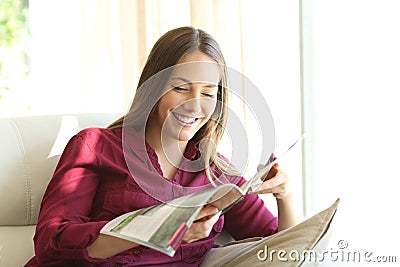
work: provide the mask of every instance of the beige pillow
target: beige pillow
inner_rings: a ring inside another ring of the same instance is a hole
[[[316,266],[321,258],[319,258],[320,252],[326,248],[330,236],[328,231],[337,209],[340,200],[338,199],[330,207],[292,227],[265,238],[255,238],[243,241],[239,241],[228,244],[221,250],[218,248],[210,252],[202,266],[282,266],[286,267],[303,266]]]

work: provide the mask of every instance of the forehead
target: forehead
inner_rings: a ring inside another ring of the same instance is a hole
[[[174,67],[170,77],[170,79],[178,79],[184,81],[193,83],[198,82],[207,83],[217,85],[221,79],[221,75],[220,68],[218,64],[214,62],[209,62],[198,61],[194,62],[190,62],[179,64]]]

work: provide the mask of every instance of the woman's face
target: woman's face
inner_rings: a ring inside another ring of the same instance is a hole
[[[173,139],[181,141],[189,141],[201,127],[209,120],[215,109],[217,101],[218,85],[220,78],[217,65],[214,60],[203,53],[196,51],[185,56],[179,61],[166,85],[165,93],[159,101],[155,111],[152,115],[150,119],[161,126],[161,135],[163,140],[168,140]]]

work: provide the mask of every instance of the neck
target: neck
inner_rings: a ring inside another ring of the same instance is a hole
[[[154,149],[156,153],[160,158],[165,158],[173,165],[178,167],[181,161],[188,142],[186,141],[179,141],[179,140],[167,137],[161,137],[161,129],[155,129],[149,125],[148,126],[150,127],[146,127],[145,138],[148,144]]]

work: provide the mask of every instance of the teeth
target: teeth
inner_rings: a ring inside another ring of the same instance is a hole
[[[197,118],[188,117],[175,113],[174,114],[174,115],[176,118],[184,123],[185,123],[189,124],[194,122],[196,119]]]

